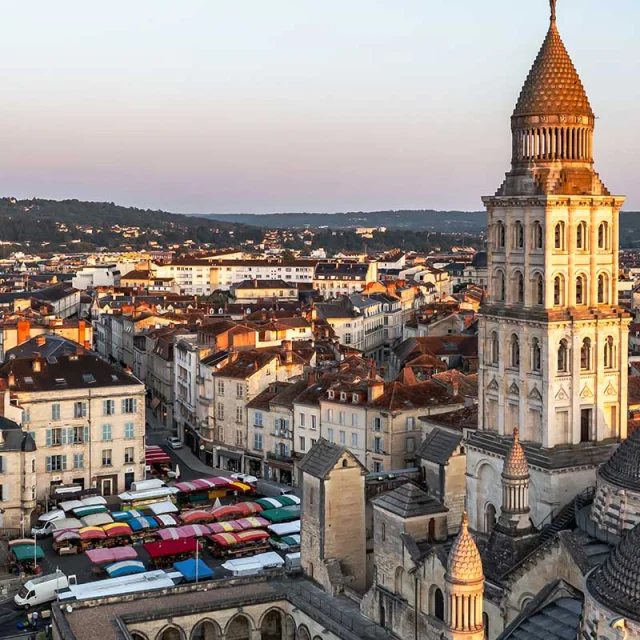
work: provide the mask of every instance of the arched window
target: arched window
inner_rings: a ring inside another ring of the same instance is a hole
[[[591,370],[591,340],[588,338],[584,338],[581,349],[580,360],[580,365],[582,370]]]
[[[537,274],[534,279],[535,287],[536,304],[540,305],[544,305],[545,301],[544,300],[544,282],[543,278],[541,274]]]
[[[498,365],[500,356],[500,352],[498,334],[494,331],[491,335],[491,361],[494,365]]]
[[[485,508],[485,532],[490,533],[493,529],[496,523],[496,508],[492,503],[488,503]]]
[[[218,624],[210,620],[205,620],[198,623],[194,628],[191,634],[191,640],[218,640],[222,637]]]
[[[554,231],[554,245],[555,249],[560,250],[564,250],[565,246],[565,223],[562,221],[556,224]]]
[[[560,341],[558,352],[557,367],[559,373],[565,373],[569,371],[568,367],[569,363],[568,352],[568,341],[564,339]]]
[[[608,336],[605,342],[604,351],[604,367],[608,369],[614,368],[614,340],[612,336]]]
[[[184,636],[183,632],[178,628],[174,626],[168,626],[157,636],[157,640],[183,640]]]
[[[541,351],[540,342],[537,338],[533,338],[532,342],[531,353],[531,367],[533,371],[541,371]]]
[[[396,567],[394,589],[396,594],[402,595],[403,591],[403,587],[404,571],[403,567]]]
[[[576,286],[575,299],[577,305],[581,305],[586,304],[587,297],[586,294],[586,278],[583,274],[576,277]]]
[[[582,250],[587,250],[587,227],[586,222],[583,221],[578,224],[576,231],[576,248]]]
[[[505,275],[502,270],[497,270],[495,278],[496,290],[497,300],[501,301],[505,301],[506,297],[506,290]]]
[[[603,273],[598,275],[597,296],[598,304],[608,304],[609,300],[608,299],[609,288],[608,283],[608,276]]]
[[[524,249],[524,230],[522,222],[516,220],[514,227],[514,247],[517,249]]]
[[[430,590],[430,596],[429,611],[430,615],[442,621],[444,620],[444,598],[443,593],[440,588],[435,585],[433,585]]]
[[[510,341],[510,349],[511,363],[511,367],[518,368],[520,364],[520,353],[519,340],[517,334],[512,334]]]
[[[609,248],[608,237],[609,236],[608,223],[603,221],[598,228],[598,248],[605,250]]]
[[[521,271],[517,271],[515,275],[515,301],[519,304],[524,304],[524,277]]]
[[[496,224],[496,244],[497,248],[505,248],[505,227],[502,221],[498,221]]]
[[[533,244],[534,248],[539,249],[543,249],[543,231],[541,223],[539,221],[535,221],[533,227]]]
[[[564,277],[561,275],[557,275],[554,279],[554,306],[560,306],[564,305]]]

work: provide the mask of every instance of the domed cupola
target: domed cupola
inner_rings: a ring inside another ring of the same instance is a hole
[[[596,568],[589,576],[587,583],[590,595],[599,603],[614,612],[630,617],[634,620],[640,621],[640,526],[637,526],[624,536],[616,548],[602,565]]]
[[[635,430],[627,440],[623,441],[611,457],[599,470],[597,476],[596,491],[591,509],[591,518],[600,528],[616,535],[633,528],[640,523],[640,430]]]

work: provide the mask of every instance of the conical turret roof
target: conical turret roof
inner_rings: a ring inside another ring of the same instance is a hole
[[[513,438],[513,443],[505,458],[503,470],[503,476],[516,479],[529,477],[528,463],[523,449],[519,439],[519,429],[514,427]]]
[[[612,456],[599,470],[599,475],[606,480],[615,486],[640,493],[640,429],[634,431],[630,437],[621,443]]]
[[[472,584],[484,580],[483,570],[481,557],[475,542],[468,530],[468,520],[466,512],[463,515],[461,530],[454,542],[449,555],[447,570],[447,578],[450,582],[466,584],[470,583]]]
[[[636,620],[640,620],[640,525],[636,525],[633,529],[624,536],[619,544],[603,564],[596,568],[589,577],[588,581],[589,591],[600,603],[619,613],[626,615]]]
[[[594,115],[584,87],[558,31],[554,11],[549,30],[537,57],[523,87],[513,115],[518,116],[545,115],[581,115],[593,119]]]

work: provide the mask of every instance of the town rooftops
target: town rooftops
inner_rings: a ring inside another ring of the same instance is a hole
[[[89,353],[84,353],[77,355],[68,355],[57,357],[41,358],[33,357],[10,360],[0,368],[0,378],[9,389],[19,392],[62,391],[69,389],[87,389],[103,387],[111,387],[127,385],[143,385],[138,379],[117,369],[102,359]]]
[[[267,279],[254,279],[252,280],[245,280],[233,285],[234,289],[246,290],[257,289],[287,289],[296,290],[296,283],[292,282],[287,282],[281,279],[265,280]]]
[[[230,355],[228,363],[213,373],[213,375],[223,377],[242,379],[247,379],[278,357],[276,353],[269,352],[264,350],[250,349],[252,350],[241,351]]]
[[[9,360],[17,358],[26,358],[33,357],[37,354],[43,358],[66,355],[75,355],[78,351],[88,353],[84,347],[77,343],[62,337],[54,334],[37,336],[7,351],[5,355],[5,360]]]
[[[379,497],[373,500],[373,504],[377,507],[395,514],[403,518],[410,518],[439,513],[445,513],[449,510],[442,503],[411,482],[407,482],[394,490]]]
[[[464,398],[459,395],[453,395],[443,386],[430,380],[408,386],[396,381],[386,384],[384,393],[369,405],[373,407],[390,411],[407,410],[419,408],[437,407],[445,405],[453,405],[457,404],[464,405]]]

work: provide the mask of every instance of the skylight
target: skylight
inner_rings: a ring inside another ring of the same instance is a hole
[[[96,382],[96,380],[93,374],[89,373],[87,374],[83,374],[82,377],[85,384],[91,384]]]

